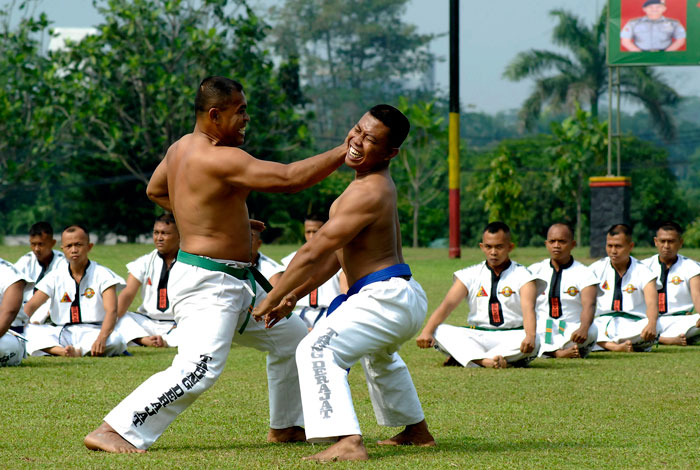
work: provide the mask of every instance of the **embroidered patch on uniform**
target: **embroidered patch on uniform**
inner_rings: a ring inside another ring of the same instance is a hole
[[[685,282],[678,276],[674,276],[670,281],[672,284],[677,285],[682,284],[680,283]]]
[[[609,286],[607,282],[607,280],[606,280],[601,287],[601,288],[605,290],[609,290]]]
[[[86,288],[83,294],[86,298],[90,299],[91,298],[95,295],[95,291],[91,288],[87,287],[89,288]]]
[[[626,293],[631,294],[638,289],[631,284],[628,284],[624,290]]]
[[[579,292],[579,290],[574,286],[570,286],[566,291],[567,294],[573,297],[577,295]]]
[[[498,292],[506,297],[511,297],[509,296],[513,295],[513,291],[510,287],[506,286],[506,288],[505,286],[501,292]]]
[[[485,290],[482,285],[479,290],[477,294],[477,297],[486,297],[487,295],[486,291]]]
[[[153,284],[152,283],[150,276],[149,278],[148,276],[146,284],[149,285],[149,286]]]
[[[61,303],[66,302],[71,303],[72,301],[66,291],[60,301]]]

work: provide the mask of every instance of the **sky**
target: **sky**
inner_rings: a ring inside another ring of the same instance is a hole
[[[558,50],[551,43],[551,36],[555,21],[547,13],[553,9],[564,9],[577,15],[590,24],[596,19],[606,0],[461,0],[460,5],[460,101],[466,109],[491,113],[519,108],[533,88],[533,81],[511,82],[501,77],[506,65],[521,51],[532,49]],[[40,10],[45,11],[55,27],[90,27],[99,24],[100,16],[93,6],[91,0],[43,0]],[[416,25],[421,33],[449,33],[449,0],[409,0],[405,15],[405,22]],[[668,81],[682,96],[700,96],[700,67],[662,67],[662,72]],[[432,52],[445,60],[437,64],[435,77],[437,86],[447,94],[449,87],[449,39],[447,35],[435,40],[430,47]],[[271,0],[249,0],[251,5],[261,7]],[[0,4],[7,4],[9,0],[0,0]]]

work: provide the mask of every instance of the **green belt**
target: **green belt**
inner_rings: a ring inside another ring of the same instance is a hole
[[[666,316],[684,316],[689,314],[693,311],[691,308],[691,310],[675,312],[676,313],[661,313],[660,312],[659,317]]]
[[[467,325],[463,327],[466,328],[473,329],[477,330],[482,331],[509,331],[520,330],[524,330],[524,327],[506,328],[488,328],[480,327],[472,325]]]
[[[256,280],[267,293],[271,291],[272,287],[268,280],[254,267],[236,268],[204,257],[178,250],[177,261],[182,263],[212,271],[222,272],[232,276],[240,280],[248,280],[252,286],[253,294],[252,302],[248,309],[245,321],[238,331],[242,335],[250,320],[251,314],[256,298]]]

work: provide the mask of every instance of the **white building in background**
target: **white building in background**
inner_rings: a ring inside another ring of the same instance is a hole
[[[97,34],[97,29],[93,28],[60,27],[53,28],[53,36],[50,38],[48,46],[48,51],[57,51],[65,48],[66,40],[69,40],[73,42],[79,42],[86,36],[93,34]]]

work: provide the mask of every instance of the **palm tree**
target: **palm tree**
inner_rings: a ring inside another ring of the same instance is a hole
[[[566,55],[544,50],[532,50],[519,53],[505,69],[504,77],[514,81],[530,78],[535,78],[535,89],[523,104],[520,115],[526,128],[531,129],[538,120],[543,106],[548,104],[555,110],[572,110],[577,102],[589,104],[592,116],[598,117],[598,103],[602,95],[608,91],[608,67],[606,61],[606,31],[607,7],[604,7],[597,22],[590,27],[572,13],[557,8],[549,13],[560,21],[553,31],[553,43],[569,49],[572,54]],[[620,71],[620,91],[622,96],[643,105],[648,111],[660,134],[668,141],[675,136],[674,122],[667,109],[675,105],[682,99],[675,90],[669,86],[657,72],[647,67],[622,67]],[[550,70],[556,73],[546,75]]]

